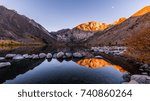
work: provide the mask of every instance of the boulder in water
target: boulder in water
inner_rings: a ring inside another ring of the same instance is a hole
[[[0,68],[6,67],[11,65],[11,63],[9,62],[3,62],[1,63],[0,64]]]
[[[17,55],[15,54],[8,54],[4,57],[7,59],[11,59],[15,56]]]
[[[32,55],[32,59],[39,59],[39,56],[34,54]]]
[[[39,56],[39,58],[45,58],[46,56],[46,54],[44,53],[40,53]]]
[[[51,53],[48,53],[46,56],[47,59],[51,59],[53,57]]]
[[[65,53],[65,54],[67,58],[71,58],[72,57],[72,53]]]
[[[73,57],[78,58],[82,58],[83,56],[81,53],[77,52],[75,53],[73,53]]]
[[[16,55],[12,58],[15,60],[21,60],[25,58],[21,55],[19,54],[17,55]]]
[[[57,52],[56,58],[63,58],[64,54],[64,52],[59,52],[58,54]]]

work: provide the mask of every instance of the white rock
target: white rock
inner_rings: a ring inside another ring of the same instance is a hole
[[[65,54],[67,58],[71,58],[72,57],[72,53],[65,53]]]
[[[139,84],[137,81],[133,80],[132,80],[127,84]]]
[[[63,58],[64,54],[64,52],[60,52],[58,53],[57,53],[56,57],[59,58]]]
[[[39,59],[39,56],[34,54],[32,55],[32,59]]]
[[[12,64],[9,62],[4,62],[0,63],[0,68],[7,67],[5,66],[10,66]]]
[[[8,54],[4,57],[7,59],[11,59],[15,56],[17,55],[15,54]]]
[[[57,53],[54,53],[53,56],[53,58],[57,58]]]
[[[149,73],[145,72],[140,73],[143,75],[149,75],[147,74]]]
[[[28,55],[27,59],[32,59],[34,57],[32,55]]]
[[[46,56],[46,54],[44,53],[40,53],[39,56],[39,58],[45,58]]]
[[[5,58],[4,57],[0,57],[0,60],[4,60]]]
[[[23,56],[18,54],[19,55],[14,56],[13,59],[16,60],[21,60],[25,58]]]
[[[28,54],[24,54],[23,57],[25,58],[29,58],[29,55]]]
[[[141,67],[146,69],[149,68],[150,68],[150,66],[147,64],[143,64]]]
[[[48,53],[46,57],[48,59],[52,58],[53,57],[51,53]]]
[[[95,58],[102,59],[104,57],[100,56],[95,56]]]
[[[143,75],[132,75],[131,78],[131,80],[136,80],[142,77],[147,78],[147,76]]]
[[[83,56],[81,53],[77,52],[72,54],[74,55],[73,56],[76,58],[82,58]]]
[[[141,84],[146,84],[147,80],[150,80],[150,76],[142,75],[132,75],[131,78],[131,80],[134,80]]]

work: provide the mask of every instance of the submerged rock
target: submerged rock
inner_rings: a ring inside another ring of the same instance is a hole
[[[11,63],[9,62],[3,62],[1,63],[0,64],[0,68],[6,67],[11,65]]]
[[[15,54],[8,54],[4,57],[7,59],[11,59],[15,56],[17,55]]]
[[[64,54],[64,52],[59,52],[58,54],[57,52],[56,58],[63,58]]]
[[[15,60],[21,60],[25,58],[21,55],[19,54],[15,56],[12,58]]]
[[[67,58],[71,58],[72,57],[72,53],[65,53],[65,54]]]
[[[47,55],[44,53],[40,53],[39,56],[39,58],[46,58]]]
[[[47,59],[51,59],[53,57],[51,53],[48,53],[46,56]]]
[[[73,53],[73,57],[78,58],[82,58],[83,56],[81,53],[77,52],[75,53]]]

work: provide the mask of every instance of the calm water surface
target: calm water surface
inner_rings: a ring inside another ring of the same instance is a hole
[[[52,59],[49,63],[48,60],[45,60],[39,64],[34,61],[37,65],[32,70],[32,67],[27,67],[30,68],[27,72],[21,74],[17,74],[17,72],[22,71],[18,69],[21,69],[23,66],[24,70],[26,68],[24,62],[23,62],[20,64],[16,64],[14,63],[10,68],[9,66],[8,72],[6,71],[4,75],[8,77],[8,76],[12,77],[14,74],[14,78],[5,78],[7,80],[2,83],[11,84],[62,84],[60,83],[67,84],[79,84],[86,83],[91,84],[95,83],[104,84],[113,84],[113,83],[117,84],[123,82],[123,80],[122,76],[123,72],[121,72],[112,66],[106,66],[98,68],[91,68],[84,66],[82,66],[71,60],[69,61],[65,61],[59,62],[58,60],[54,59]],[[5,77],[2,75],[0,76],[4,78]]]
[[[87,59],[79,59],[61,60],[53,59],[49,60],[45,59],[37,60],[29,60],[27,59],[15,61],[12,60],[10,61],[12,65],[9,67],[4,68],[0,68],[0,83],[9,84],[119,84],[123,82],[124,81],[122,77],[123,73],[127,72],[123,68],[123,67],[116,65],[104,59],[99,59],[89,58]],[[60,48],[62,49],[54,48],[56,49],[48,48],[38,48],[40,49],[34,48],[26,48],[22,47],[24,48],[19,48],[11,50],[12,49],[3,48],[0,52],[0,56],[5,56],[5,54],[9,53],[13,53],[26,54],[24,53],[33,54],[40,53],[41,51],[46,53],[51,52],[51,53],[58,52],[62,51],[67,52],[86,51],[84,50],[80,50],[79,48],[73,49],[75,48]]]

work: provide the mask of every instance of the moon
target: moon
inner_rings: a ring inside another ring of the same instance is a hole
[[[112,6],[112,10],[113,9],[116,7]]]

